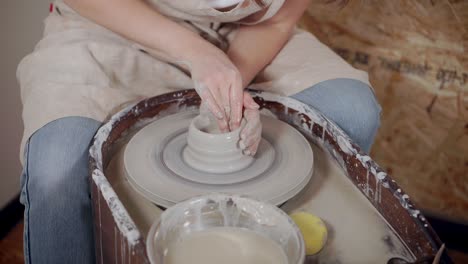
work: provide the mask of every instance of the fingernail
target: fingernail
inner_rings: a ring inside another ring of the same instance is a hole
[[[247,149],[246,148],[246,146],[243,140],[242,139],[239,143],[239,147],[243,150]]]
[[[250,156],[251,154],[250,150],[246,150],[245,149],[244,154]]]
[[[254,101],[253,106],[254,108],[258,109],[261,107],[256,103]]]
[[[224,117],[222,112],[221,111],[216,113],[216,117],[219,119],[223,119],[223,117]]]

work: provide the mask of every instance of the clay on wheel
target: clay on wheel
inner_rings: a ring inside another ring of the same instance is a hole
[[[240,139],[240,133],[242,126],[232,132],[226,133],[220,133],[214,120],[206,116],[199,115],[193,119],[189,127],[187,139],[187,145],[183,151],[183,160],[191,167],[200,171],[211,173],[224,174],[243,170],[253,162],[253,157],[245,155],[243,155],[238,143]]]
[[[298,193],[308,182],[313,172],[313,154],[309,143],[296,129],[281,121],[270,117],[262,116],[261,120],[263,126],[262,139],[257,153],[246,167],[234,171],[222,173],[216,173],[195,169],[185,161],[183,152],[187,147],[188,131],[192,120],[198,115],[198,111],[185,111],[156,120],[138,131],[129,142],[124,152],[124,163],[128,180],[132,187],[149,200],[164,207],[168,207],[178,202],[195,196],[213,192],[220,192],[246,195],[278,205],[286,201]]]

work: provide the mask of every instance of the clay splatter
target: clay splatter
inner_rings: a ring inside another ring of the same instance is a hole
[[[116,224],[120,231],[127,239],[131,245],[135,245],[141,237],[141,235],[132,219],[130,217],[127,211],[123,205],[118,198],[116,194],[105,177],[100,170],[94,170],[92,174],[92,178],[97,186],[110,209],[114,218]]]

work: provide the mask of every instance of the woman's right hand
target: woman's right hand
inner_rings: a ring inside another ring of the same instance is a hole
[[[203,102],[217,119],[219,127],[222,132],[226,132],[234,130],[239,127],[242,118],[243,98],[243,94],[242,77],[235,65],[230,60],[224,52],[214,47],[210,47],[206,52],[199,52],[186,63],[191,73],[195,89],[201,98]]]

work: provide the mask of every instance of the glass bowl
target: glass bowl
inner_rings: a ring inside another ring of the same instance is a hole
[[[179,203],[165,210],[159,220],[152,225],[147,237],[147,252],[151,263],[166,264],[165,259],[168,253],[170,246],[182,240],[194,232],[201,231],[209,231],[218,228],[231,228],[251,231],[273,242],[282,249],[288,264],[296,264],[303,263],[305,258],[305,248],[304,241],[299,229],[290,217],[276,206],[244,196],[214,193],[197,197]]]

